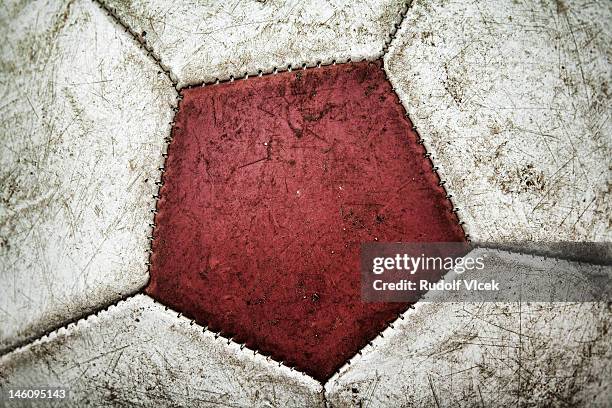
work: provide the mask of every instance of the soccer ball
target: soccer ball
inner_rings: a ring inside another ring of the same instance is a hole
[[[63,401],[75,406],[441,406],[605,406],[612,400],[609,289],[611,113],[610,92],[610,2],[557,1],[549,3],[364,0],[185,2],[167,1],[70,0],[5,3],[0,13],[3,99],[0,157],[0,386],[5,403]],[[477,244],[470,255],[485,260],[487,271],[521,282],[521,292],[484,301],[451,292],[430,292],[417,302],[366,302],[361,296],[360,255],[363,243],[471,243]],[[571,301],[577,293],[603,292],[599,302]]]

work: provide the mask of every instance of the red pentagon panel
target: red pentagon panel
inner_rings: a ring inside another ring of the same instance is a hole
[[[463,241],[464,235],[417,138],[378,62],[361,62],[277,74],[184,90],[166,163],[154,233],[151,280],[146,292],[156,299],[238,342],[324,381],[408,306],[396,303],[361,303],[360,296],[359,251],[361,242],[380,241]]]

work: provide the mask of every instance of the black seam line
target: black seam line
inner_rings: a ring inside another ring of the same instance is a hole
[[[325,388],[325,384],[323,384],[323,388],[321,392],[322,404],[323,402],[323,408],[331,408],[331,404],[329,400],[328,402],[327,396],[327,393]]]
[[[168,78],[177,92],[179,91],[178,84],[178,80],[176,76],[166,64],[164,64],[160,57],[147,42],[144,36],[140,33],[135,32],[129,25],[120,18],[115,9],[109,6],[102,0],[91,0],[97,5],[117,24],[124,29],[124,31],[130,35],[152,60],[155,64]]]
[[[451,212],[460,227],[467,242],[470,242],[470,236],[466,231],[465,226],[465,222],[460,218],[459,213],[460,209],[456,206],[452,199],[453,195],[449,191],[446,180],[442,179],[439,173],[439,167],[434,164],[434,159],[431,153],[426,150],[425,141],[421,136],[415,124],[411,121],[408,113],[404,105],[398,95],[384,68],[384,59],[381,68],[388,83],[391,84],[393,92],[396,98],[396,102],[401,106],[403,115],[412,125],[412,129],[417,136],[417,143],[421,145],[425,152],[423,155],[430,163],[432,171],[438,180],[437,184],[443,191],[446,199],[450,205]]]
[[[254,78],[271,76],[287,72],[294,72],[314,69],[331,66],[361,62],[375,62],[381,60],[382,54],[377,54],[374,56],[365,58],[354,58],[332,59],[327,61],[319,60],[312,63],[304,63],[300,65],[296,65],[290,64],[279,67],[275,66],[268,69],[261,69],[251,73],[246,72],[240,76],[231,75],[225,78],[215,78],[214,80],[199,82],[182,86],[177,89],[180,91],[196,88],[212,86],[227,83],[246,80]]]
[[[171,122],[169,123],[170,127],[169,135],[164,139],[165,145],[164,147],[165,151],[162,155],[163,159],[162,164],[158,169],[159,173],[158,181],[155,182],[157,189],[156,193],[152,196],[154,200],[153,208],[149,210],[152,214],[152,221],[149,225],[150,229],[150,233],[147,237],[149,244],[146,250],[148,254],[147,261],[145,262],[147,269],[147,282],[145,286],[146,288],[148,286],[151,278],[151,270],[154,245],[159,209],[159,200],[163,192],[163,188],[165,183],[166,163],[168,159],[170,150],[172,148],[176,130],[175,123],[183,97],[183,95],[178,91],[176,106],[172,108],[174,112],[174,116]]]
[[[391,84],[393,92],[397,98],[397,102],[402,106],[403,114],[412,124],[412,129],[418,137],[417,142],[422,145],[425,152],[424,157],[429,160],[430,164],[435,175],[438,179],[438,185],[443,189],[446,198],[451,206],[451,210],[463,232],[465,239],[470,243],[470,235],[466,232],[465,223],[458,214],[460,210],[455,204],[452,199],[453,195],[449,191],[447,184],[447,180],[443,180],[439,173],[439,167],[434,163],[434,159],[432,155],[427,149],[425,145],[425,141],[421,136],[415,124],[410,118],[406,108],[397,93],[385,67],[384,56],[387,54],[392,43],[396,38],[409,10],[413,4],[413,0],[409,0],[404,4],[404,8],[401,12],[399,21],[395,23],[388,40],[383,48],[381,67],[385,75],[385,79]]]
[[[272,355],[263,353],[258,350],[246,346],[246,343],[241,343],[234,340],[232,334],[222,332],[222,330],[216,331],[211,330],[208,325],[203,325],[197,322],[192,318],[190,316],[177,311],[164,304],[160,301],[149,294],[144,294],[148,297],[155,303],[161,306],[163,306],[166,311],[171,311],[175,313],[177,318],[183,318],[189,321],[189,325],[192,326],[196,325],[200,327],[203,333],[209,333],[214,335],[215,340],[219,339],[228,346],[232,344],[239,346],[240,350],[254,354],[252,356],[259,355],[265,359],[271,366],[284,367],[301,375],[313,380],[322,387],[325,385],[322,382],[307,373],[292,366],[281,360],[275,359]]]
[[[217,77],[213,80],[204,81],[187,84],[176,88],[179,90],[215,85],[240,80],[246,80],[253,77],[259,77],[278,74],[278,73],[317,68],[333,65],[367,61],[373,62],[378,60],[382,60],[388,51],[392,42],[396,37],[398,31],[409,9],[412,4],[412,0],[404,3],[386,39],[383,44],[381,51],[369,57],[355,58],[350,57],[346,58],[337,58],[329,57],[326,61],[320,60],[308,63],[296,64],[288,64],[281,66],[275,66],[243,73],[238,75],[231,74],[222,78]]]
[[[177,87],[178,91],[195,88],[214,85],[252,78],[278,74],[279,73],[296,71],[324,67],[333,65],[354,63],[367,61],[372,62],[382,60],[388,51],[391,44],[395,38],[400,27],[413,1],[411,0],[404,3],[386,39],[383,44],[381,51],[369,57],[355,58],[351,57],[345,58],[337,58],[329,57],[326,61],[318,60],[309,63],[295,64],[288,64],[281,66],[275,66],[256,70],[237,75],[231,74],[225,77],[220,78],[218,77],[212,80],[196,82]]]
[[[109,310],[111,307],[116,306],[125,301],[136,296],[144,293],[144,286],[133,292],[121,295],[119,298],[104,303],[100,306],[92,308],[86,308],[84,312],[71,319],[66,320],[59,324],[54,325],[50,328],[41,332],[41,334],[32,335],[4,350],[0,355],[2,357],[25,348],[52,335],[57,334],[58,331],[62,329],[68,330],[72,327],[76,327],[78,324],[86,321],[93,316],[96,316]]]
[[[388,36],[388,38],[385,42],[381,55],[381,58],[388,53],[390,46],[397,36],[398,32],[401,27],[410,8],[412,6],[413,0],[407,0],[403,5],[402,9],[401,9],[398,17],[395,22],[391,31]]]

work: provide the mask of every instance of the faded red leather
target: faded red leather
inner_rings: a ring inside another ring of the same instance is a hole
[[[324,381],[404,310],[407,304],[368,304],[360,302],[359,245],[368,241],[460,241],[465,238],[441,187],[397,99],[378,62],[362,62],[297,71],[184,90],[171,144],[156,216],[150,284],[146,293],[214,330]]]

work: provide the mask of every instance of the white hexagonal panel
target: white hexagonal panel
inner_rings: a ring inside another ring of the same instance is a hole
[[[130,36],[96,5],[89,1],[6,4],[1,13],[0,84],[3,101],[1,105],[0,190],[0,352],[137,290],[146,283],[150,228],[160,165],[177,95],[170,82]]]
[[[472,239],[483,241],[607,241],[611,239],[610,162],[612,155],[610,81],[612,77],[610,46],[612,3],[608,1],[517,2],[510,0],[492,2],[440,0],[428,1],[417,0],[412,5],[385,59],[386,70],[411,119],[416,125],[455,203]]]

